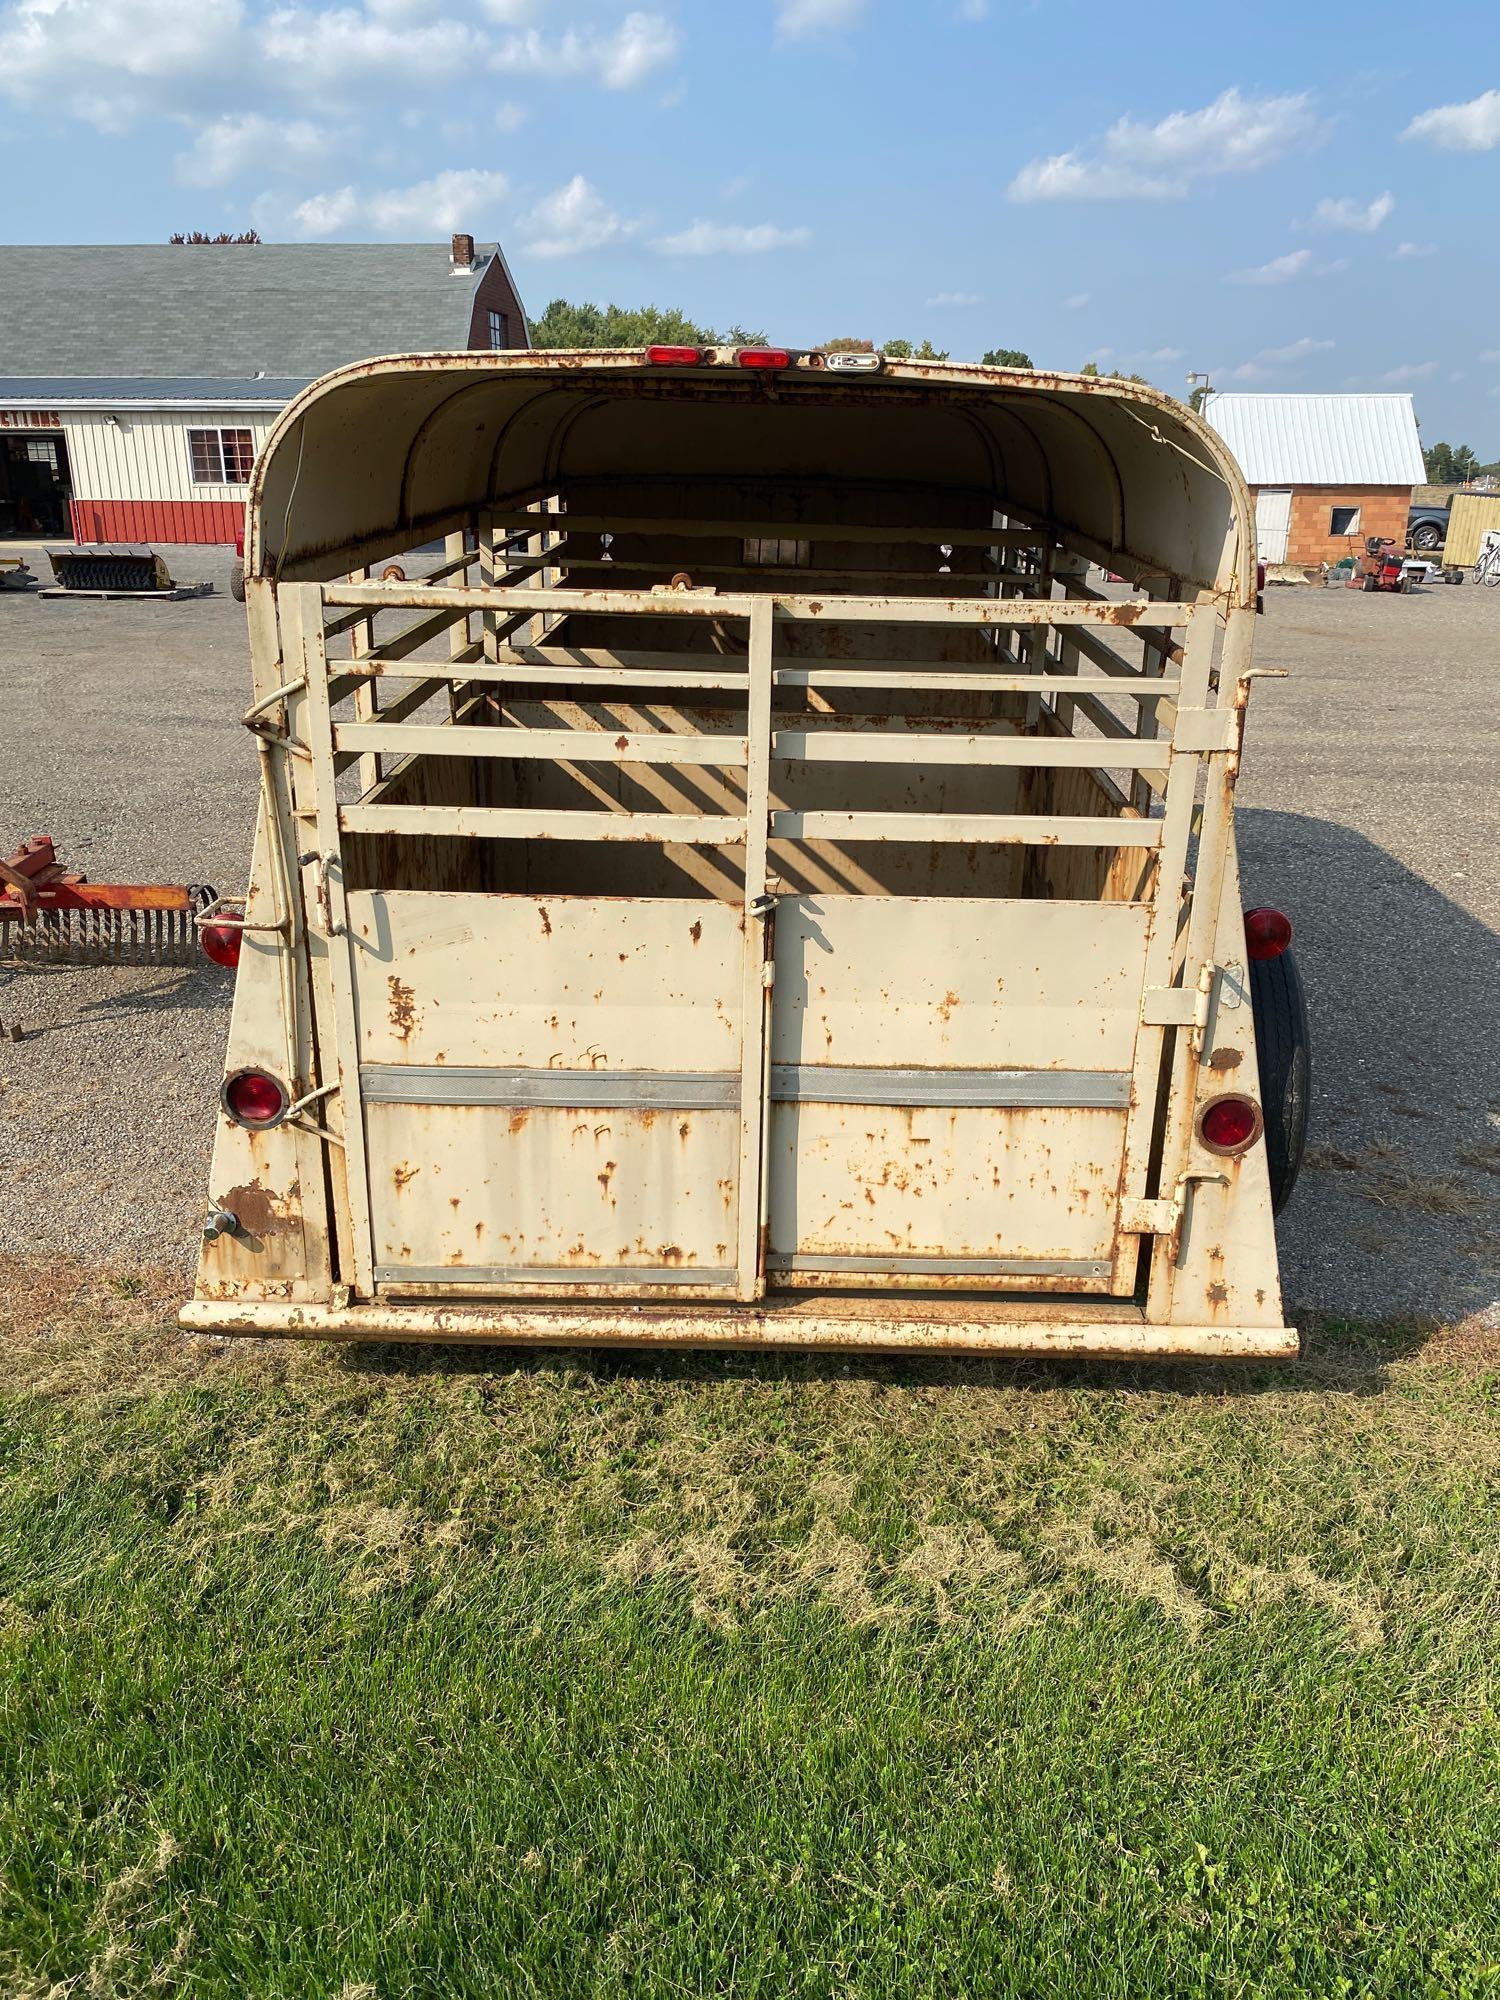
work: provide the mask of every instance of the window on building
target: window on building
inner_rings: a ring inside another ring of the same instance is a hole
[[[1351,536],[1359,533],[1361,510],[1358,506],[1336,506],[1331,509],[1329,533],[1331,537]]]
[[[226,428],[222,429],[189,429],[187,434],[193,484],[246,485],[249,480],[254,458],[253,438],[250,429]]]
[[[30,462],[48,465],[55,471],[58,465],[57,448],[55,443],[49,440],[28,440],[26,450],[26,456]]]
[[[503,349],[509,346],[504,313],[491,308],[488,313],[489,344],[492,349]]]

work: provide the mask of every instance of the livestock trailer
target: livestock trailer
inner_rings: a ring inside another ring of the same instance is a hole
[[[633,352],[416,354],[369,361],[323,377],[285,409],[253,470],[244,553],[260,800],[247,900],[202,918],[206,947],[238,969],[202,1256],[187,1326],[330,1337],[1244,1357],[1295,1353],[1279,1290],[1272,1211],[1297,1168],[1307,1062],[1284,918],[1242,910],[1232,817],[1257,609],[1253,515],[1239,468],[1215,432],[1162,393],[1110,379],[775,349],[663,347]]]

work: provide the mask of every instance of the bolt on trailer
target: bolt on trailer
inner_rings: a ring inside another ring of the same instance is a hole
[[[1293,1354],[1279,1286],[1272,1215],[1295,1175],[1306,1095],[1306,1044],[1284,917],[1242,910],[1232,819],[1256,611],[1253,517],[1240,469],[1206,425],[1158,391],[1105,379],[771,349],[669,347],[619,353],[444,353],[374,360],[330,374],[288,406],[254,470],[244,548],[260,802],[246,903],[205,920],[206,949],[239,967],[201,1262],[188,1326],[326,1336],[1224,1357]]]

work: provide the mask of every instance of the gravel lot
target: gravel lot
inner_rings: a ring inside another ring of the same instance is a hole
[[[1311,1161],[1279,1229],[1288,1309],[1449,1320],[1500,1313],[1500,1062],[1496,1036],[1500,897],[1495,800],[1500,769],[1500,594],[1464,585],[1402,597],[1285,589],[1269,593],[1257,657],[1293,677],[1256,686],[1238,814],[1247,900],[1273,902],[1292,913],[1314,1024],[1315,1100]],[[100,879],[209,881],[225,891],[244,887],[254,787],[252,747],[237,721],[249,694],[242,610],[227,595],[228,555],[193,549],[166,552],[180,581],[214,580],[215,596],[171,604],[67,603],[0,594],[0,678],[8,745],[0,853],[31,833],[51,832],[63,858]],[[120,1263],[191,1263],[204,1199],[232,978],[205,964],[190,971],[0,969],[0,1019],[24,1024],[23,1043],[0,1042],[0,1232],[7,1247]]]

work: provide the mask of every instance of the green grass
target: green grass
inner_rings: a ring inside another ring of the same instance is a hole
[[[7,1995],[361,1996],[850,1995],[1484,1995],[1500,1993],[1496,1349],[1492,1338],[1323,1326],[1298,1366],[1247,1373],[255,1346],[180,1341],[156,1282],[49,1288],[22,1274],[0,1363],[0,1991]]]

